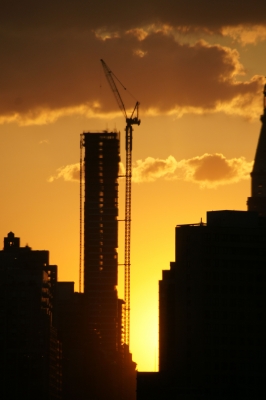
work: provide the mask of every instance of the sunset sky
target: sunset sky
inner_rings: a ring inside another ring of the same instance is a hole
[[[87,131],[116,130],[121,131],[121,161],[125,165],[124,134],[125,122],[106,80],[100,61],[104,60],[128,90],[119,89],[130,114],[137,98],[140,103],[141,126],[134,126],[133,152],[131,282],[131,350],[138,369],[154,371],[157,367],[158,349],[158,281],[174,259],[175,225],[206,221],[206,211],[223,209],[246,210],[246,200],[250,193],[250,174],[260,129],[266,69],[266,0],[241,1],[177,0],[137,0],[133,2],[99,0],[95,2],[80,0],[56,0],[36,1],[1,0],[0,39],[1,63],[0,86],[0,139],[1,209],[0,240],[11,230],[20,238],[22,247],[27,244],[35,250],[46,249],[50,251],[50,263],[59,266],[59,280],[74,280],[78,291],[79,251],[79,194],[78,171],[80,134]],[[124,224],[119,222],[119,264],[124,262],[123,246]],[[120,219],[124,218],[124,181],[120,178]],[[119,296],[123,298],[123,267],[119,266]]]

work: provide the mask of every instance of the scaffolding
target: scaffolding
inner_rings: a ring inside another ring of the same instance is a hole
[[[83,146],[84,148],[83,139],[83,134],[81,134],[80,137],[80,219],[80,237],[79,262],[79,293],[83,292],[82,291],[82,285],[83,281],[82,277],[83,269],[83,233],[84,229],[83,224],[83,213],[84,193],[84,179],[83,158]]]

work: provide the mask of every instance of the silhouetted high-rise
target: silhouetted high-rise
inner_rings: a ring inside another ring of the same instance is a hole
[[[159,283],[159,374],[138,373],[138,400],[145,400],[177,397],[192,400],[201,398],[208,399],[257,399],[266,395],[265,381],[266,371],[266,226],[265,218],[258,216],[257,212],[243,211],[207,211],[207,223],[180,225],[176,226],[176,254],[175,261],[170,263],[170,270],[163,270],[163,278]]]
[[[85,181],[84,224],[84,293],[88,309],[88,322],[94,332],[98,335],[104,350],[112,354],[116,352],[121,344],[117,342],[118,312],[118,298],[117,294],[118,274],[118,260],[117,256],[118,238],[118,179],[120,155],[120,142],[119,134],[109,132],[93,133],[89,132],[82,135],[85,149],[84,165]]]
[[[163,271],[163,278],[159,285],[160,301],[159,345],[160,363],[160,371],[175,375],[180,386],[184,386],[189,393],[201,393],[207,395],[224,396],[230,393],[240,397],[246,393],[259,393],[258,388],[263,391],[266,371],[266,254],[265,250],[266,236],[265,221],[260,218],[256,212],[234,211],[214,211],[207,213],[207,224],[180,225],[176,227],[176,260],[172,263],[169,271]]]
[[[0,388],[1,398],[11,400],[21,398],[32,400],[38,399],[49,400],[61,399],[61,383],[62,379],[61,366],[61,345],[57,338],[57,331],[53,323],[57,274],[57,266],[49,265],[49,251],[34,251],[29,247],[20,247],[20,241],[11,231],[4,240],[4,248],[0,253],[0,313],[1,317],[0,332]]]
[[[251,173],[251,197],[249,197],[247,203],[249,211],[258,211],[259,215],[266,216],[266,86],[265,84],[263,95],[264,93],[264,106],[263,115],[261,115],[261,119],[262,125],[259,139],[256,152],[253,169]]]

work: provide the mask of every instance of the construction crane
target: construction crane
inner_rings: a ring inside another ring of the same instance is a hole
[[[124,327],[124,342],[129,348],[130,338],[130,265],[130,253],[131,231],[131,189],[132,167],[132,134],[133,130],[132,125],[140,125],[140,120],[138,116],[140,102],[137,101],[130,117],[128,117],[123,101],[115,83],[114,78],[118,81],[125,90],[126,89],[102,59],[100,59],[106,77],[120,109],[125,117],[126,122],[125,135],[126,162],[125,175],[125,238],[124,261],[125,270],[124,285],[124,298],[125,302],[124,313],[124,319],[123,323]]]

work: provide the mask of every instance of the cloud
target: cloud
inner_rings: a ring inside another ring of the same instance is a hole
[[[83,104],[72,107],[56,108],[55,109],[38,107],[38,108],[21,113],[16,112],[1,116],[0,117],[0,124],[7,123],[16,123],[21,126],[34,125],[44,125],[52,123],[59,119],[60,117],[75,116],[84,116],[88,118],[92,118],[111,119],[116,117],[120,115],[119,111],[112,111],[104,113],[100,113],[100,107],[96,102],[93,104]]]
[[[173,156],[169,156],[166,160],[156,158],[148,157],[144,160],[137,160],[134,166],[133,165],[132,181],[137,183],[144,182],[151,182],[161,178],[169,179],[173,179],[175,171],[176,171],[178,163]]]
[[[62,179],[65,181],[78,182],[80,181],[80,163],[74,163],[76,164],[71,164],[64,166],[58,168],[55,174],[49,178],[48,177],[48,182],[54,182],[55,180]],[[120,161],[119,166],[119,176],[122,177],[125,175],[125,170],[124,166]]]
[[[234,183],[244,179],[248,179],[254,162],[249,162],[243,157],[228,159],[223,155],[219,153],[210,154],[206,153],[204,155],[186,160],[182,160],[177,164],[184,174],[185,180],[199,183],[201,187],[215,187],[219,185]]]
[[[222,2],[169,0],[166,4],[160,0],[135,1],[129,13],[127,3],[117,0],[115,8],[111,1],[101,0],[93,3],[80,0],[48,0],[40,3],[32,0],[18,1],[3,0],[1,4],[0,25],[1,68],[0,83],[0,123],[16,122],[21,125],[52,123],[62,116],[80,115],[99,118],[112,117],[120,112],[102,71],[99,60],[103,57],[121,81],[140,101],[142,115],[174,114],[179,117],[187,113],[198,114],[220,112],[253,118],[261,113],[261,92],[264,81],[260,75],[248,79],[237,50],[216,44],[211,45],[199,39],[203,33],[213,39],[213,33],[218,40],[224,35],[244,44],[266,40],[266,1],[256,0],[256,6],[248,0],[243,0],[240,7],[238,3],[227,0]],[[135,104],[124,90],[122,96],[127,109],[132,110]]]
[[[263,86],[263,77],[255,76],[249,80],[245,80],[245,70],[239,59],[239,53],[227,47],[219,45],[211,45],[201,40],[192,45],[179,43],[165,35],[159,33],[149,36],[141,42],[142,49],[146,55],[136,63],[137,73],[143,73],[146,78],[147,83],[142,91],[142,81],[136,83],[136,92],[142,95],[141,104],[161,112],[175,113],[179,116],[189,112],[201,113],[222,111],[226,113],[241,115],[252,118],[261,111],[261,93]],[[155,84],[150,84],[151,78]]]
[[[229,26],[222,28],[222,34],[225,36],[231,36],[234,40],[239,42],[243,45],[252,44],[257,44],[258,42],[265,41],[266,39],[266,26],[264,25],[240,25],[236,26],[232,26],[234,27]]]
[[[201,188],[214,188],[221,185],[229,184],[238,182],[244,179],[248,179],[254,162],[249,162],[243,157],[228,159],[223,155],[219,153],[210,154],[206,153],[204,155],[178,161],[171,155],[165,159],[148,157],[144,160],[138,160],[134,163],[132,173],[132,181],[136,183],[153,182],[160,179],[171,180],[182,180],[199,184]],[[77,163],[58,168],[56,174],[48,179],[49,183],[61,178],[67,181],[79,181],[80,177],[80,164]],[[122,163],[120,163],[120,176],[124,175],[125,169]]]
[[[42,29],[48,26],[50,30],[75,29],[86,30],[88,26],[94,29],[122,29],[137,28],[157,21],[175,26],[194,27],[208,27],[213,30],[218,30],[223,26],[235,26],[241,24],[264,24],[266,20],[266,5],[264,0],[257,0],[253,2],[249,0],[244,0],[240,3],[227,0],[212,3],[208,0],[191,0],[187,2],[179,0],[168,0],[166,4],[160,0],[135,0],[134,5],[128,10],[128,4],[121,0],[117,0],[115,5],[107,0],[100,0],[93,3],[82,0],[70,0],[66,2],[62,0],[48,0],[38,3],[33,0],[24,0],[23,4],[18,0],[11,1],[3,0],[1,6],[0,26],[21,30]]]
[[[77,164],[72,164],[58,168],[55,175],[50,177],[48,180],[48,182],[52,182],[56,180],[61,178],[66,181],[73,181],[71,182],[79,181],[80,177],[80,163],[75,163]]]
[[[0,123],[16,122],[22,125],[52,123],[62,116],[83,115],[87,117],[108,118],[121,114],[101,68],[100,58],[104,57],[109,66],[140,102],[142,115],[174,114],[179,117],[186,113],[204,113],[223,112],[234,115],[240,115],[250,118],[258,117],[261,111],[261,93],[264,81],[261,76],[254,76],[250,79],[245,79],[245,69],[241,62],[237,51],[221,45],[211,45],[201,40],[193,44],[181,43],[177,41],[171,29],[163,26],[161,30],[157,28],[148,32],[146,36],[140,32],[132,31],[120,36],[114,36],[104,40],[100,39],[90,30],[79,32],[69,30],[60,32],[38,31],[36,35],[26,30],[19,33],[3,30],[0,40],[0,45],[3,49],[1,56],[0,95]],[[126,107],[132,111],[135,101],[119,86]]]
[[[185,159],[178,161],[172,156],[170,156],[165,160],[149,157],[144,160],[138,160],[133,168],[133,182],[137,182],[137,183],[154,181],[161,178],[169,180],[179,179],[199,184],[202,187],[214,188],[220,185],[235,183],[241,180],[249,178],[252,168],[253,162],[247,162],[244,157],[229,159],[218,153],[210,154],[206,153],[203,155],[189,159]]]

